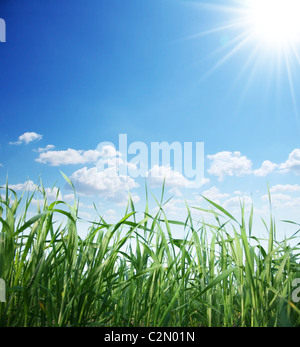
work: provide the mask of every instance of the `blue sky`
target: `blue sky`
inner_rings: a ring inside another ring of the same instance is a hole
[[[240,1],[228,0],[212,2],[173,0],[100,0],[26,1],[0,1],[0,17],[6,21],[6,42],[0,45],[0,183],[4,183],[7,176],[11,186],[21,192],[27,180],[36,183],[40,176],[45,186],[51,188],[56,181],[63,197],[69,198],[70,191],[66,189],[60,171],[73,178],[82,202],[82,211],[86,217],[91,216],[90,202],[95,202],[103,214],[113,218],[124,208],[122,204],[129,188],[142,211],[144,204],[143,179],[113,180],[102,182],[106,187],[97,185],[101,179],[96,169],[98,144],[107,140],[118,146],[119,134],[128,134],[128,142],[143,141],[150,147],[151,142],[205,142],[205,172],[206,182],[201,188],[187,189],[179,178],[167,185],[168,194],[176,194],[168,210],[171,216],[182,214],[185,198],[193,205],[204,203],[199,196],[203,193],[234,211],[240,198],[245,198],[248,206],[254,197],[258,213],[266,214],[267,182],[274,196],[274,208],[279,217],[293,218],[299,223],[298,211],[300,200],[299,176],[300,172],[300,105],[296,102],[299,91],[299,41],[283,49],[271,48],[257,37],[245,38],[245,27],[239,22],[231,25],[244,11]],[[160,190],[153,186],[155,193]]]

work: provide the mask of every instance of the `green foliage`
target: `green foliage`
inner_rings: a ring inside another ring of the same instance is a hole
[[[203,221],[194,221],[188,206],[186,221],[169,220],[164,212],[163,193],[160,202],[156,200],[159,208],[155,216],[149,213],[148,194],[143,218],[139,221],[131,197],[124,216],[117,224],[108,224],[100,216],[98,221],[89,223],[86,238],[78,236],[78,201],[72,206],[61,200],[48,204],[43,186],[35,188],[43,195],[42,202],[37,201],[37,213],[29,218],[29,209],[32,205],[35,192],[25,198],[20,197],[6,185],[4,195],[0,196],[0,276],[6,283],[6,303],[0,303],[0,326],[123,326],[173,326],[177,327],[220,326],[300,326],[300,306],[291,300],[293,278],[300,278],[299,253],[298,245],[290,247],[288,238],[280,242],[275,239],[275,224],[272,218],[268,227],[269,238],[266,243],[254,236],[252,228],[253,208],[246,228],[244,207],[241,206],[241,222],[220,206],[208,200],[213,209],[204,212],[211,212],[216,224],[208,224]],[[172,226],[181,227],[184,235],[181,239],[173,237]],[[291,239],[297,240],[298,235],[294,234]],[[65,177],[68,183],[73,187],[69,179]]]

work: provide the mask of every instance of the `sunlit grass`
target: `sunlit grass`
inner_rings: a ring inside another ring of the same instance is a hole
[[[87,224],[87,237],[81,238],[78,233],[78,200],[72,206],[63,201],[48,202],[42,186],[37,187],[44,197],[37,205],[37,213],[32,217],[27,217],[35,193],[20,197],[6,186],[0,199],[1,240],[0,245],[0,277],[6,281],[6,303],[0,303],[0,326],[149,326],[199,327],[210,326],[300,326],[300,306],[292,301],[292,280],[300,277],[298,233],[289,239],[277,240],[273,218],[264,223],[269,235],[268,241],[258,239],[252,229],[252,211],[247,222],[242,204],[240,217],[234,217],[221,207],[209,200],[214,223],[192,220],[191,208],[187,206],[186,221],[169,220],[164,211],[164,197],[157,201],[159,208],[155,215],[150,215],[147,201],[141,219],[137,220],[138,214],[131,199],[122,219],[118,223],[109,224],[100,217],[96,222]],[[180,239],[173,236],[172,230],[174,226],[182,228],[184,237]],[[289,241],[296,241],[296,246],[291,246]]]

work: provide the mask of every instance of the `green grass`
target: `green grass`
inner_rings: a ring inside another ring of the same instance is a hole
[[[154,215],[149,214],[148,201],[140,219],[130,198],[123,218],[117,224],[109,224],[99,216],[98,220],[87,224],[87,237],[81,238],[78,234],[78,200],[71,206],[63,201],[48,202],[42,185],[36,188],[43,194],[43,199],[37,203],[36,214],[28,217],[35,194],[20,197],[6,186],[2,190],[3,196],[0,200],[1,237],[0,242],[0,277],[6,281],[6,303],[0,303],[0,326],[97,326],[118,327],[145,326],[153,327],[170,326],[174,327],[233,326],[300,326],[300,306],[292,301],[292,280],[300,277],[298,238],[297,233],[289,239],[276,240],[276,230],[272,215],[269,222],[263,221],[269,235],[267,241],[258,239],[252,229],[253,209],[246,222],[243,204],[239,218],[235,218],[220,206],[208,200],[214,222],[196,221],[192,218],[191,207],[187,206],[186,221],[169,220],[164,211],[164,200],[157,201],[160,210]],[[183,239],[174,238],[172,231],[173,227],[182,228]],[[292,240],[297,246],[290,246]]]

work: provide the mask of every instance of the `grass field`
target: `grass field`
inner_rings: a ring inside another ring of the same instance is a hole
[[[261,240],[256,237],[252,225],[253,213],[246,221],[243,205],[238,221],[221,207],[210,201],[213,223],[193,220],[188,206],[185,221],[168,220],[164,210],[163,190],[161,200],[157,201],[160,210],[154,215],[150,215],[147,201],[140,220],[131,199],[123,217],[117,224],[109,224],[100,217],[97,221],[87,224],[87,236],[83,238],[78,235],[78,200],[71,206],[63,201],[48,202],[42,186],[37,187],[44,197],[36,205],[36,214],[28,216],[28,212],[32,207],[35,192],[20,197],[6,186],[1,190],[0,211],[1,232],[0,247],[0,277],[6,282],[6,302],[0,303],[0,326],[59,326],[154,327],[169,326],[173,327],[240,326],[300,326],[300,304],[292,300],[293,280],[300,277],[300,257],[297,233],[285,240],[277,240],[275,224],[272,217],[267,221],[262,221],[268,232],[268,240]],[[186,236],[182,239],[174,238],[172,231],[174,227],[181,228]],[[291,240],[297,245],[292,247]]]

